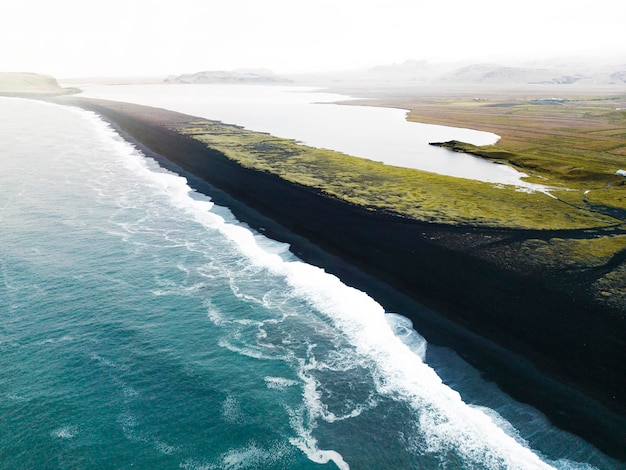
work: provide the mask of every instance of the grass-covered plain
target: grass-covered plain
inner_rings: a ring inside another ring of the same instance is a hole
[[[626,178],[615,173],[618,169],[626,169],[626,94],[607,93],[585,94],[581,91],[564,89],[546,90],[532,88],[524,91],[491,93],[474,96],[466,94],[434,97],[403,97],[389,103],[397,106],[401,104],[411,110],[406,118],[411,121],[468,127],[493,132],[501,136],[501,140],[494,146],[475,147],[462,143],[450,145],[457,150],[507,163],[529,174],[532,180],[573,189],[567,196],[569,201],[581,204],[598,204],[626,211]]]
[[[604,96],[559,100],[489,95],[485,98],[462,96],[429,97],[384,99],[384,104],[409,109],[408,120],[473,128],[497,133],[502,138],[496,145],[477,147],[459,142],[446,144],[451,150],[467,152],[517,167],[529,175],[530,181],[557,188],[548,195],[541,192],[525,192],[516,187],[485,183],[392,166],[331,151],[303,146],[294,141],[212,121],[197,120],[178,127],[178,131],[220,151],[243,166],[273,173],[289,181],[311,187],[325,194],[374,211],[381,211],[425,222],[461,226],[524,229],[516,239],[506,243],[507,250],[480,243],[469,248],[475,255],[511,269],[534,273],[542,278],[565,278],[566,290],[585,290],[597,299],[623,310],[626,305],[625,253],[626,178],[615,172],[626,167],[626,111],[616,109],[626,102],[626,96]]]
[[[614,218],[591,211],[583,205],[579,207],[562,202],[541,192],[525,192],[513,186],[497,185],[439,175],[422,171],[392,166],[324,149],[307,147],[292,140],[277,138],[264,133],[255,132],[213,121],[198,120],[178,129],[182,133],[201,141],[244,166],[273,173],[289,181],[315,188],[330,196],[374,210],[379,210],[422,221],[448,224],[539,229],[585,228],[617,224]]]

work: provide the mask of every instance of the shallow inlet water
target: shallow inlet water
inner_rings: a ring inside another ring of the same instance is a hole
[[[587,443],[553,427],[537,411],[509,399],[448,349],[430,347],[403,316],[387,313],[365,293],[343,285],[338,279],[295,258],[284,244],[274,242],[242,226],[226,208],[214,205],[208,197],[191,191],[184,178],[164,170],[127,143],[94,114],[72,108],[19,99],[0,99],[0,334],[0,468],[153,468],[211,469],[400,468],[495,469],[514,468],[622,468]],[[463,391],[464,397],[443,383],[435,368]]]
[[[495,134],[468,129],[409,122],[405,120],[407,110],[365,106],[340,105],[335,102],[349,100],[349,96],[320,92],[304,87],[228,85],[126,85],[85,87],[82,96],[128,102],[163,108],[227,123],[239,125],[251,130],[266,132],[279,137],[289,138],[314,147],[326,148],[392,165],[423,170],[446,175],[502,184],[511,184],[530,189],[538,189],[542,187],[522,181],[523,174],[510,167],[468,155],[461,154],[437,147],[430,146],[428,142],[442,142],[454,139],[478,145],[494,144],[500,138]]]

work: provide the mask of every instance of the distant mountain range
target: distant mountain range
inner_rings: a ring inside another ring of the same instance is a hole
[[[626,64],[621,67],[613,68],[596,69],[588,67],[574,67],[570,68],[554,67],[518,67],[502,66],[491,64],[478,64],[460,68],[444,74],[437,79],[442,82],[489,84],[553,84],[564,85],[578,83],[597,84],[626,84]]]
[[[297,75],[277,74],[267,69],[243,69],[231,71],[212,70],[161,77],[117,77],[64,80],[63,84],[69,86],[81,86],[87,84],[127,84],[150,83],[183,84],[221,84],[300,85],[349,89],[377,88],[386,89],[420,86],[446,86],[469,85],[502,86],[548,85],[559,86],[611,86],[626,87],[626,57],[623,62],[598,64],[590,60],[558,59],[515,65],[507,65],[492,63],[435,63],[413,60],[352,71],[310,73]],[[45,75],[22,73],[0,73],[0,93],[74,93],[77,89],[61,89],[54,78]]]
[[[445,82],[489,84],[564,84],[572,84],[590,78],[589,76],[581,73],[565,73],[559,69],[541,68],[517,67],[510,67],[487,64],[477,64],[460,68],[443,75],[439,77],[439,81]]]
[[[398,86],[450,84],[485,85],[612,85],[626,85],[626,60],[623,64],[599,65],[590,63],[561,60],[527,65],[511,66],[489,63],[472,64],[430,63],[423,61],[410,61],[382,66],[378,66],[365,70],[323,75],[317,75],[316,79],[325,79],[328,83],[348,85]]]
[[[355,86],[364,85],[398,87],[416,85],[463,85],[574,85],[626,85],[626,60],[623,64],[603,65],[574,61],[556,60],[528,65],[510,66],[491,63],[470,64],[446,63],[431,63],[424,61],[409,61],[388,65],[378,66],[362,70],[296,75],[280,75],[266,69],[230,71],[204,71],[167,77],[162,83],[181,84],[302,84],[323,86],[342,85]]]
[[[290,79],[276,75],[271,70],[262,69],[251,71],[206,71],[184,74],[176,76],[170,76],[165,79],[163,83],[178,84],[217,84],[221,83],[226,84],[288,84],[293,82]]]

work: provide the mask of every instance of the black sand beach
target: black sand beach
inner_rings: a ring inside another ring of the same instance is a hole
[[[398,312],[410,318],[430,343],[450,347],[516,399],[539,408],[558,426],[582,437],[610,455],[626,460],[626,359],[624,313],[582,296],[570,295],[558,286],[474,255],[468,247],[494,239],[503,259],[509,255],[510,241],[525,237],[544,237],[558,233],[478,228],[428,224],[372,211],[324,196],[312,189],[290,183],[271,174],[244,168],[218,152],[171,129],[175,125],[198,119],[177,113],[134,105],[67,97],[57,101],[95,111],[109,121],[126,137],[163,166],[188,176],[191,187],[210,194],[217,203],[227,205],[238,219],[276,239],[290,244],[292,251],[304,260],[337,275],[346,283],[369,293],[389,311]]]

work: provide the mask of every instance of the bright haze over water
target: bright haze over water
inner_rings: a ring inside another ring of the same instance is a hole
[[[285,245],[271,241],[241,225],[226,208],[215,206],[209,197],[192,192],[184,178],[159,168],[90,112],[33,101],[2,98],[0,104],[0,312],[0,457],[4,468],[180,468],[184,469],[401,468],[498,469],[589,468],[575,462],[588,462],[599,468],[620,468],[588,444],[553,428],[539,413],[506,397],[448,350],[429,346],[402,316],[387,313],[365,293],[346,286],[335,277],[294,257]],[[443,383],[435,368],[464,390],[465,398]]]

